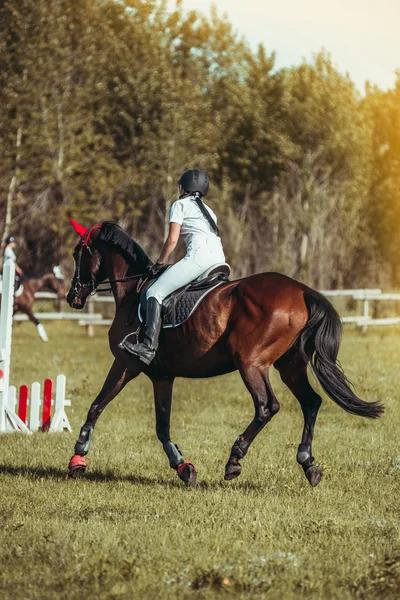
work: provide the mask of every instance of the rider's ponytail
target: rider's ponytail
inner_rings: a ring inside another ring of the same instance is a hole
[[[203,203],[201,194],[198,192],[194,192],[193,195],[195,201],[204,216],[212,229],[217,236],[220,237],[219,229],[216,223]]]

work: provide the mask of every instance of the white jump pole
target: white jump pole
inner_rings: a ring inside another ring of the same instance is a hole
[[[8,430],[21,430],[27,433],[31,433],[27,426],[21,420],[9,404],[9,386],[10,370],[12,331],[14,297],[15,265],[12,259],[7,259],[4,264],[0,319],[0,369],[2,373],[0,380],[0,432],[5,432]]]
[[[41,388],[40,383],[34,382],[31,386],[31,394],[29,400],[29,427],[30,431],[34,432],[38,431],[41,425],[40,418],[40,406],[41,402],[40,393]]]
[[[56,385],[56,392],[54,404],[54,415],[50,427],[50,432],[61,432],[65,430],[65,429],[72,433],[72,430],[69,421],[65,412],[66,400],[65,401],[66,380],[65,375],[61,374],[57,376]]]

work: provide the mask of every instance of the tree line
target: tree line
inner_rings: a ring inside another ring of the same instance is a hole
[[[76,241],[67,219],[71,216],[86,225],[114,219],[156,259],[166,231],[170,204],[177,198],[177,179],[184,169],[198,167],[209,173],[212,183],[208,200],[217,213],[226,255],[236,277],[267,270],[276,270],[321,288],[399,284],[400,274],[397,266],[400,249],[400,73],[393,89],[383,91],[370,85],[362,97],[349,77],[339,73],[325,51],[296,67],[276,69],[275,56],[260,45],[256,53],[214,9],[208,17],[195,12],[184,13],[179,1],[172,11],[160,0],[0,0],[0,152],[0,206],[3,217],[1,235],[12,232],[19,237],[19,261],[27,270],[41,272],[60,262],[71,272],[71,249]]]

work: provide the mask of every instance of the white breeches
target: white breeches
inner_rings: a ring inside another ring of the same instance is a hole
[[[190,248],[186,256],[175,264],[162,274],[148,290],[146,294],[146,298],[154,297],[161,304],[166,297],[176,290],[186,285],[201,275],[207,269],[216,264],[225,262],[225,258],[220,240],[218,243],[210,244],[206,243],[201,246]]]

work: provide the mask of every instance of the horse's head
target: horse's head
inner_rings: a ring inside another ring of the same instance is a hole
[[[79,242],[76,246],[73,254],[75,261],[75,272],[71,282],[71,286],[67,296],[67,302],[72,308],[79,309],[83,309],[85,305],[87,297],[96,289],[97,284],[106,279],[107,275],[102,264],[102,257],[96,245],[96,241],[100,233],[100,227],[97,226],[87,229],[70,219],[76,231],[81,238]]]

